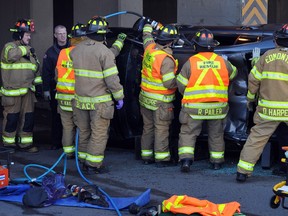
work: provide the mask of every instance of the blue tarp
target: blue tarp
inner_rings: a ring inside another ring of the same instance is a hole
[[[13,185],[2,188],[0,188],[0,201],[21,202],[22,204],[22,199],[25,193],[31,186],[27,184],[21,184],[17,185]],[[147,189],[147,190],[138,196],[134,197],[111,197],[112,200],[116,206],[119,210],[127,208],[133,203],[138,204],[136,205],[142,206],[147,205],[150,201],[150,189]],[[104,209],[109,209],[114,210],[114,208],[108,198],[107,200],[109,203],[109,207],[107,208],[102,207],[85,203],[83,202],[78,202],[76,197],[68,197],[66,198],[60,199],[56,201],[53,205],[67,206],[80,207],[86,207]]]

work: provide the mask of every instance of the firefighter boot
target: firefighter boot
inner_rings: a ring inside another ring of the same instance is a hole
[[[239,182],[245,182],[248,176],[247,174],[242,174],[244,173],[237,172],[236,180]]]
[[[184,158],[186,159],[181,159],[181,172],[185,172],[186,173],[190,172],[190,166],[192,165],[193,161],[190,159],[188,159]]]

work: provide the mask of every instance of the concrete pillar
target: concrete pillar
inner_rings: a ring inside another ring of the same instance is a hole
[[[122,1],[118,1],[118,11],[130,11],[143,15],[143,0],[120,0]],[[132,27],[133,25],[139,17],[134,15],[129,15],[120,15],[118,21],[118,26],[121,27]]]
[[[177,9],[178,7],[177,15],[178,13],[177,22],[178,24],[195,25],[227,25],[225,26],[234,25],[241,25],[241,13],[242,5],[240,0],[237,1],[225,0],[179,0],[178,1]]]
[[[31,11],[30,16],[34,19],[35,25],[35,33],[33,33],[32,37],[32,41],[31,45],[35,48],[36,52],[42,66],[42,64],[43,56],[48,48],[53,45],[53,37],[54,39],[53,32],[53,1],[41,0],[30,0],[30,7]]]

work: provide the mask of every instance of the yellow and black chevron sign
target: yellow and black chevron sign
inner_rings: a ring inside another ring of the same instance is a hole
[[[245,25],[252,25],[263,24],[267,24],[267,18],[268,4],[268,0],[242,0],[242,24]]]

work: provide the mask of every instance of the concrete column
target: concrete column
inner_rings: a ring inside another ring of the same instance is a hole
[[[143,0],[120,0],[118,4],[118,11],[129,11],[137,13],[141,15],[143,15]],[[119,16],[118,25],[120,27],[132,27],[133,25],[139,17],[134,15],[129,14],[127,15],[121,15]]]
[[[227,25],[225,26],[232,25],[241,25],[242,13],[242,5],[240,0],[236,1],[226,0],[178,0],[177,9],[178,7],[177,15],[178,13],[177,22],[178,24],[197,25]]]
[[[42,66],[42,63],[43,57],[46,51],[53,43],[53,37],[54,39],[53,32],[53,1],[41,0],[30,0],[30,17],[34,19],[35,25],[35,33],[33,33],[32,38],[32,42],[31,44],[35,49]]]

